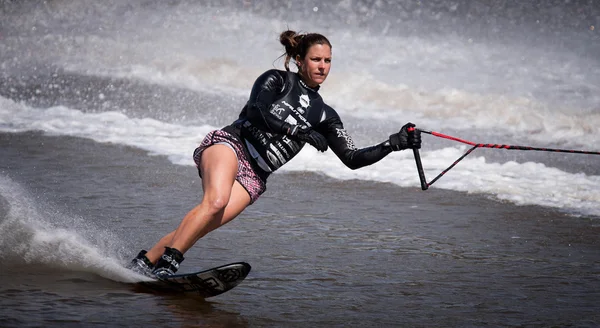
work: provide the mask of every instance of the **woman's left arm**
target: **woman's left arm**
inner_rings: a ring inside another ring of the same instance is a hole
[[[351,137],[344,128],[339,117],[332,108],[327,118],[318,125],[317,130],[325,136],[329,146],[341,161],[349,168],[353,170],[376,163],[392,152],[392,149],[387,140],[379,144],[359,149],[355,146]]]

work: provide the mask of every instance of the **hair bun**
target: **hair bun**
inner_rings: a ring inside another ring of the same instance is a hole
[[[295,48],[297,44],[296,38],[299,34],[296,32],[291,30],[287,30],[287,31],[282,32],[279,39],[281,44],[286,48],[286,50]]]

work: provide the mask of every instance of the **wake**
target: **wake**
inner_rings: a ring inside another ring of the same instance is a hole
[[[83,222],[80,218],[69,217],[56,211],[52,211],[51,206],[44,206],[35,200],[18,184],[6,177],[0,175],[0,259],[7,260],[18,265],[37,267],[41,266],[69,271],[92,273],[111,280],[119,282],[131,283],[141,281],[143,277],[125,268],[122,260],[111,249],[111,244],[118,244],[117,239],[105,231],[100,231]],[[60,227],[61,224],[69,227]],[[81,235],[86,234],[88,238]]]

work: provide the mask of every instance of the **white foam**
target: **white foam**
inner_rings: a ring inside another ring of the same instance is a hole
[[[39,201],[31,198],[26,191],[13,181],[6,177],[0,175],[0,197],[4,198],[8,204],[7,214],[0,223],[0,258],[11,259],[33,265],[40,265],[68,270],[93,273],[111,280],[122,282],[134,282],[144,280],[143,277],[123,267],[120,260],[113,255],[105,254],[109,251],[101,245],[95,245],[79,233],[76,228],[69,229],[57,227],[62,222],[77,222],[77,218],[68,217],[64,214],[53,211],[48,207],[43,209]],[[117,238],[104,231],[94,231],[93,236],[104,241],[111,240],[118,242]],[[90,232],[91,227],[87,226],[82,231]]]
[[[204,136],[213,128],[209,126],[191,127],[166,123],[148,118],[129,118],[124,114],[112,111],[99,113],[85,113],[81,111],[60,106],[43,109],[38,109],[15,103],[10,100],[0,97],[0,130],[10,132],[34,131],[39,130],[51,135],[64,135],[81,137],[91,139],[103,143],[110,143],[134,146],[148,151],[150,155],[162,155],[168,157],[174,164],[188,165],[193,164],[190,153],[201,141]]]
[[[495,163],[487,163],[485,158],[472,155],[463,160],[442,178],[436,182],[433,188],[438,188],[468,192],[490,194],[502,200],[506,200],[519,205],[538,205],[562,209],[572,213],[600,215],[600,176],[591,176],[580,173],[576,174],[565,172],[540,163],[528,162],[520,164],[512,161],[501,164]],[[285,166],[281,170],[291,170],[320,172],[337,179],[359,179],[372,181],[389,182],[405,187],[418,187],[420,184],[412,152],[393,153],[378,163],[355,171],[348,170],[331,152],[322,154],[307,146],[298,156]],[[460,146],[456,148],[451,147],[432,151],[421,151],[421,157],[428,182],[464,153],[465,149]]]
[[[123,114],[114,112],[88,113],[63,107],[36,109],[0,97],[0,130],[11,132],[39,130],[56,135],[67,135],[131,146],[146,150],[152,155],[162,155],[168,157],[172,163],[183,165],[194,165],[190,154],[208,132],[216,127],[209,126],[193,127],[167,123],[151,119],[130,118]],[[447,177],[436,182],[435,187],[461,191],[492,194],[500,199],[519,204],[543,205],[563,209],[569,212],[590,215],[600,215],[600,177],[569,173],[538,163],[523,163],[509,162],[502,164],[488,163],[484,157],[472,155],[466,158],[448,173]],[[321,154],[308,145],[299,155],[283,167],[283,171],[314,171],[339,179],[359,179],[373,181],[389,182],[405,187],[419,187],[419,182],[412,153],[408,151],[393,153],[377,164],[354,171],[347,168],[330,152]],[[432,150],[422,150],[421,154],[428,178],[431,179],[459,157],[466,149],[462,146]]]

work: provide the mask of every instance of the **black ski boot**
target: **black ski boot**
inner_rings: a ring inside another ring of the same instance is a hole
[[[145,276],[154,278],[153,272],[154,266],[150,260],[146,256],[147,250],[141,250],[138,254],[127,266],[127,268],[137,273]]]
[[[183,254],[178,250],[174,248],[165,247],[165,251],[161,257],[158,261],[152,273],[159,279],[166,276],[173,275],[179,268],[180,263],[184,260]]]

